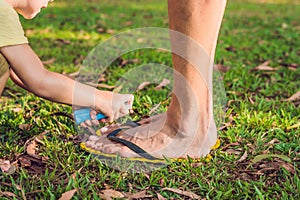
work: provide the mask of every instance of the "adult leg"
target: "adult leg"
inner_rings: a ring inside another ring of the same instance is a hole
[[[170,29],[176,31],[171,33],[171,39],[173,51],[182,50],[188,59],[182,57],[173,52],[173,61],[175,74],[174,81],[174,91],[170,105],[166,113],[159,116],[154,116],[151,124],[131,129],[120,135],[120,137],[130,141],[141,147],[150,153],[156,156],[161,157],[165,156],[171,158],[185,157],[188,156],[198,158],[207,154],[216,141],[216,130],[212,115],[212,104],[210,95],[211,85],[211,79],[212,63],[216,46],[218,34],[226,5],[226,0],[168,0],[169,22]],[[98,139],[94,137],[87,142],[87,146],[106,153],[118,153],[126,157],[137,157],[133,152],[126,147],[107,141],[105,137]],[[175,33],[180,32],[186,38],[190,38],[183,42],[178,41],[178,34]],[[201,47],[200,49],[194,45]]]

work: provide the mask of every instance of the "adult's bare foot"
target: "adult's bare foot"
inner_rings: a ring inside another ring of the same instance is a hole
[[[175,122],[173,118],[170,125],[171,120],[168,120],[168,113],[163,114],[154,116],[148,119],[149,123],[144,123],[143,125],[125,130],[119,133],[118,137],[124,139],[133,143],[140,147],[150,154],[156,157],[161,158],[167,157],[168,158],[185,158],[189,157],[194,158],[200,158],[208,154],[211,147],[216,143],[216,130],[213,123],[210,124],[209,133],[207,128],[202,128],[209,126],[204,125],[196,127],[192,125],[186,126],[185,130],[178,129],[176,123],[178,124],[182,122]],[[107,138],[108,131],[102,136],[90,136],[85,143],[86,147],[106,154],[117,154],[123,157],[140,157],[140,156],[122,144],[112,141]]]

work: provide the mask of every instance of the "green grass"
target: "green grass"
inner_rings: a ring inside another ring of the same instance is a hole
[[[71,114],[71,108],[40,99],[18,88],[9,82],[0,101],[0,158],[20,165],[19,156],[25,152],[24,146],[26,141],[46,131],[45,136],[39,144],[38,154],[46,160],[42,163],[34,163],[30,166],[19,166],[12,175],[0,175],[0,199],[14,199],[57,199],[66,191],[77,188],[74,199],[98,199],[101,191],[107,188],[126,193],[135,193],[146,190],[147,194],[157,198],[157,193],[168,199],[181,199],[187,197],[162,189],[167,187],[189,191],[207,199],[300,199],[300,187],[299,171],[300,161],[300,127],[291,127],[300,121],[299,101],[289,102],[284,100],[299,90],[300,57],[300,4],[266,4],[246,3],[242,1],[229,1],[220,33],[215,62],[226,66],[230,66],[230,70],[222,74],[228,101],[225,119],[227,126],[220,131],[221,147],[212,152],[212,161],[200,163],[178,163],[147,173],[123,173],[108,167],[79,148],[76,129],[71,118],[56,113]],[[63,73],[70,73],[78,70],[81,62],[98,43],[117,33],[134,28],[143,27],[167,27],[167,11],[166,2],[155,0],[92,1],[64,0],[53,3],[33,20],[22,20],[23,24],[32,46],[42,60],[56,59],[53,63],[45,66],[51,70]],[[145,63],[160,63],[171,65],[171,55],[153,50],[141,50],[127,54],[121,57],[126,60],[138,58],[139,62],[120,67],[116,61],[106,72],[106,84],[114,85],[128,70]],[[169,88],[155,92],[153,83],[142,91],[135,93],[135,120],[146,114],[159,102],[163,102],[158,112],[167,110]],[[274,156],[252,164],[253,157],[262,154],[271,154],[284,155],[291,159],[290,163]],[[251,69],[268,60],[270,66],[279,68],[276,72],[255,71]],[[19,124],[30,124],[30,129],[20,129]],[[16,197],[1,195],[4,191],[13,193]],[[245,159],[238,162],[244,153]]]

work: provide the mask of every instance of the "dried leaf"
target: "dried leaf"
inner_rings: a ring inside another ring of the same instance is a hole
[[[139,91],[143,89],[147,86],[151,84],[150,82],[143,82],[138,86],[136,91]]]
[[[252,105],[254,105],[255,104],[254,100],[250,97],[248,97],[249,100]]]
[[[271,61],[265,61],[265,62],[258,66],[252,69],[252,70],[257,71],[276,71],[280,68],[276,68],[268,66],[270,62]]]
[[[62,194],[62,196],[58,199],[61,200],[69,200],[73,197],[76,192],[76,189],[75,189],[68,191]]]
[[[129,64],[138,63],[139,61],[139,59],[133,59],[129,60],[122,58],[118,58],[119,62],[119,64],[122,68],[123,67]]]
[[[116,31],[112,29],[108,29],[107,31],[106,29],[106,33],[110,34],[114,34]]]
[[[75,72],[67,74],[66,72],[61,73],[67,76],[72,79],[74,79],[79,75],[80,71],[77,71]]]
[[[252,162],[253,164],[258,162],[264,159],[272,157],[276,157],[281,159],[287,162],[291,162],[291,160],[288,156],[275,154],[261,154],[263,155],[258,155],[253,158]]]
[[[37,155],[29,155],[23,154],[18,157],[18,161],[19,161],[21,166],[26,168],[27,169],[29,173],[40,174],[44,173],[46,165],[45,162],[48,159]]]
[[[22,130],[30,130],[31,126],[30,124],[19,124],[19,128]]]
[[[113,92],[118,93],[122,90],[123,86],[121,85],[117,87],[113,90]]]
[[[236,48],[232,46],[228,46],[230,47],[227,47],[224,49],[230,52],[236,52]]]
[[[16,197],[16,195],[14,193],[6,191],[2,192],[0,190],[0,196],[14,197]]]
[[[53,63],[57,60],[55,58],[51,58],[51,59],[44,61],[42,61],[43,65],[48,65]]]
[[[164,188],[161,190],[165,191],[165,190],[169,191],[182,195],[186,196],[192,199],[200,199],[200,196],[197,195],[192,192],[184,191],[179,189],[173,188]]]
[[[79,174],[83,168],[82,166],[80,169],[71,175],[71,177],[75,182],[76,178],[76,174],[78,173]]]
[[[296,172],[293,165],[289,163],[282,163],[282,165],[281,166],[286,169],[286,170],[292,174],[295,174]]]
[[[156,193],[158,200],[166,200],[166,198],[164,198],[161,194],[157,193]]]
[[[30,167],[31,165],[31,160],[26,157],[20,157],[19,160],[22,167]]]
[[[73,61],[73,62],[75,65],[79,65],[85,58],[84,56],[80,55],[78,56],[80,57],[75,58]]]
[[[230,154],[240,155],[242,153],[240,151],[233,149],[228,149],[224,152],[226,152]]]
[[[223,150],[224,150],[231,146],[240,146],[241,144],[237,142],[233,142],[235,143],[231,143],[226,145],[222,148],[220,149]]]
[[[300,99],[300,91],[297,92],[287,99],[283,100],[286,101],[294,101]]]
[[[97,84],[97,87],[102,88],[109,89],[113,89],[117,86],[112,85],[111,87],[111,85],[103,84]]]
[[[254,68],[253,69],[253,70],[262,71],[276,71],[280,68],[276,68],[268,66],[258,66]]]
[[[57,41],[62,43],[65,44],[71,44],[71,41],[70,40],[58,39],[57,40]]]
[[[155,88],[156,90],[160,90],[161,89],[167,85],[171,83],[172,82],[168,79],[166,79],[164,78],[161,83],[157,86]]]
[[[85,84],[98,88],[113,89],[117,87],[115,86],[113,86],[105,84],[98,83],[98,84],[90,82],[89,82]]]
[[[287,127],[287,130],[289,130],[300,127],[300,120],[299,122],[291,126]]]
[[[102,190],[101,193],[102,193],[104,197],[111,198],[124,198],[124,196],[121,192],[111,189],[104,189],[106,190]]]
[[[149,116],[150,115],[153,113],[160,107],[161,103],[158,104],[152,108],[149,112]]]
[[[245,160],[246,160],[246,159],[248,155],[247,151],[245,151],[243,155],[241,157],[237,162],[241,162]]]
[[[0,168],[2,172],[8,172],[11,167],[10,161],[8,160],[4,160],[0,159]]]
[[[230,68],[229,66],[226,66],[222,64],[217,64],[213,66],[215,67],[214,68],[220,72],[224,72],[223,73],[227,72]]]
[[[35,140],[30,140],[32,141],[28,142],[26,149],[27,154],[31,155],[35,155],[36,154],[37,144]]]
[[[145,190],[134,194],[126,194],[126,197],[129,199],[138,199],[147,198],[151,198],[152,196],[153,195],[149,195],[145,194],[148,192]]]
[[[279,143],[281,142],[277,139],[275,138],[273,139],[267,143],[267,144],[271,145],[275,143]]]
[[[159,185],[162,187],[163,187],[165,182],[163,178],[162,177],[159,181]]]
[[[129,26],[133,24],[133,22],[131,21],[127,21],[123,23],[123,26]]]
[[[21,108],[16,107],[18,108],[12,108],[11,110],[16,113],[19,113],[23,111],[23,109]]]
[[[106,32],[104,31],[106,30],[102,27],[98,27],[100,28],[97,28],[97,32],[102,33]]]

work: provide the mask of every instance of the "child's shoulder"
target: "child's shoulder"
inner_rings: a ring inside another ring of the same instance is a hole
[[[0,0],[0,15],[1,17],[5,16],[10,15],[14,16],[17,15],[17,11],[7,2],[5,1],[7,0]]]
[[[0,8],[3,9],[13,9],[11,5],[7,2],[4,0],[0,0]]]

